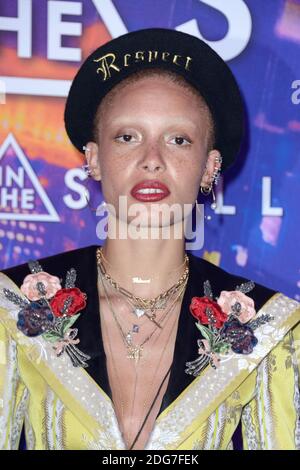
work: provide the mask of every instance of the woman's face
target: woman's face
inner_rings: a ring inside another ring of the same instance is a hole
[[[149,204],[181,204],[194,204],[198,194],[201,182],[210,180],[208,174],[203,175],[207,162],[208,172],[213,172],[215,156],[220,154],[215,150],[208,153],[207,146],[209,134],[209,121],[208,112],[201,99],[191,91],[165,77],[151,76],[142,78],[121,88],[101,110],[101,118],[97,128],[97,144],[93,142],[88,143],[89,152],[87,156],[89,165],[97,176],[95,179],[101,179],[103,196],[106,202],[114,205],[118,215],[118,196],[126,196],[128,208],[134,203],[144,204],[146,214],[149,210]],[[168,187],[170,194],[158,202],[140,202],[131,195],[132,188],[138,183],[147,179],[158,180]]]

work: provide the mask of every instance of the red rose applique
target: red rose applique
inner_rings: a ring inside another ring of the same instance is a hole
[[[61,317],[65,315],[70,316],[74,315],[81,310],[85,308],[86,304],[86,297],[84,293],[78,288],[74,287],[75,288],[64,288],[57,291],[54,297],[51,301],[50,304],[53,312],[56,317]]]
[[[216,328],[221,328],[228,318],[228,317],[222,310],[218,303],[212,300],[208,297],[193,297],[190,306],[190,311],[195,318],[202,324],[206,325],[210,325]]]

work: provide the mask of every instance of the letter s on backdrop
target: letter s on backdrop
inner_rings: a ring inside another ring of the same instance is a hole
[[[199,29],[198,22],[195,18],[180,25],[174,29],[191,34],[205,41],[210,46],[226,61],[230,60],[238,56],[246,47],[250,39],[252,30],[252,21],[251,14],[248,7],[243,0],[198,0],[220,11],[226,18],[228,22],[228,31],[226,35],[223,39],[215,41],[209,41],[203,37]]]
[[[82,181],[86,179],[86,175],[85,175],[84,171],[78,168],[74,168],[67,171],[65,175],[65,184],[69,189],[73,191],[78,195],[79,195],[79,199],[74,199],[73,195],[69,194],[63,196],[64,203],[71,209],[75,209],[79,210],[87,206],[87,202],[85,196],[85,186],[76,181],[76,178],[78,178]]]

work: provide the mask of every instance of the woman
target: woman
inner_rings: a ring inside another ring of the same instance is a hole
[[[236,82],[225,62],[202,41],[185,33],[164,29],[154,28],[129,33],[111,41],[94,51],[84,62],[73,81],[66,104],[65,120],[68,136],[77,149],[85,153],[87,175],[100,182],[108,210],[108,233],[103,247],[90,246],[4,270],[1,275],[1,386],[2,402],[0,427],[2,448],[17,448],[22,427],[24,422],[27,448],[36,449],[231,449],[234,434],[241,422],[244,449],[294,449],[300,447],[298,371],[299,304],[280,293],[246,279],[235,276],[185,251],[185,217],[180,209],[193,206],[199,191],[209,195],[220,173],[233,163],[241,142],[243,130],[243,105]],[[137,202],[140,210],[138,218],[130,210]],[[128,212],[123,207],[118,196],[125,196]],[[155,229],[155,236],[149,236],[149,228]],[[173,205],[177,206],[173,213],[167,210]],[[168,238],[161,236],[169,228]]]

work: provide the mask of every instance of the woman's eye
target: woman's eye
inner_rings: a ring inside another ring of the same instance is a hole
[[[173,140],[175,140],[175,144],[181,146],[186,145],[191,143],[188,139],[181,136],[177,136],[172,139]]]
[[[123,142],[130,142],[132,138],[132,135],[127,134],[123,134],[123,135],[118,136],[117,135],[116,140]]]

